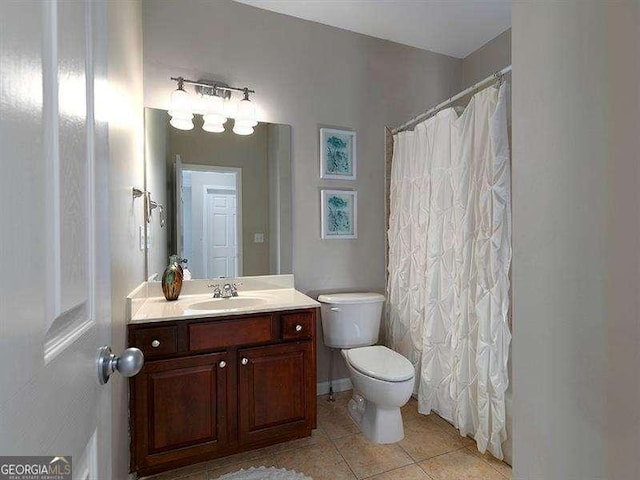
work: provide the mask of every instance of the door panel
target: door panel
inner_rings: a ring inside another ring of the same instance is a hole
[[[133,470],[144,470],[165,463],[197,455],[215,452],[225,447],[227,440],[226,400],[228,367],[220,362],[228,362],[226,352],[186,358],[148,362],[140,373],[131,380],[134,410],[132,417],[136,422],[133,426],[134,443],[136,447]]]
[[[97,347],[110,343],[110,301],[107,197],[108,151],[106,119],[96,116],[95,85],[106,82],[106,5],[103,1],[49,2],[0,2],[0,141],[4,172],[0,179],[0,216],[3,220],[2,243],[6,273],[0,278],[1,332],[0,363],[16,367],[1,369],[0,416],[3,420],[0,447],[2,454],[74,456],[74,463],[101,453],[88,469],[92,478],[108,478],[110,466],[109,389],[98,385],[96,365]]]
[[[309,341],[296,343],[246,349],[238,351],[239,373],[239,443],[248,443],[260,441],[267,438],[290,434],[295,430],[308,428],[308,383],[312,362],[312,343]],[[244,366],[243,359],[248,359]]]
[[[236,193],[219,193],[208,189],[205,193],[205,223],[206,233],[204,237],[204,249],[207,261],[207,278],[234,277],[238,275],[237,266],[238,251],[236,237],[237,226],[236,221]]]

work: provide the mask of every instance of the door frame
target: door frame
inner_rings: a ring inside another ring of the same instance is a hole
[[[182,198],[182,175],[183,171],[196,171],[213,173],[217,172],[224,173],[235,173],[236,185],[237,206],[236,235],[238,246],[238,255],[237,276],[242,276],[244,270],[243,265],[243,233],[242,229],[243,221],[242,212],[243,208],[242,195],[242,167],[233,167],[209,165],[191,164],[180,162],[179,166],[180,168],[179,172],[180,198]],[[183,204],[179,205],[180,213],[180,217],[175,218],[182,218],[182,212]],[[184,224],[178,224],[178,228],[184,230]],[[209,186],[205,185],[203,196],[206,191]],[[178,231],[177,236],[182,235],[182,231]],[[203,209],[203,226],[204,224],[204,207]]]

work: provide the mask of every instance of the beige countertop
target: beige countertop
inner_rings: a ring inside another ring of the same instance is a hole
[[[321,304],[293,288],[278,288],[261,290],[239,291],[239,296],[228,299],[213,299],[211,293],[188,294],[180,296],[178,300],[169,302],[162,296],[150,296],[142,300],[129,320],[129,324],[136,324],[154,322],[171,321],[194,318],[211,318],[258,313],[319,307]]]

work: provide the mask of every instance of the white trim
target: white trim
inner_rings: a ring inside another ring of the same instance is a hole
[[[320,128],[320,178],[323,179],[346,180],[356,180],[357,174],[357,132],[350,130],[346,130],[326,128]],[[324,137],[331,134],[344,135],[352,137],[352,175],[346,175],[330,174],[325,172],[326,168],[326,152],[324,146]]]
[[[73,327],[70,332],[64,332],[60,335],[46,341],[44,347],[44,363],[47,365],[95,325],[95,321],[92,319],[88,319],[78,325]]]
[[[351,390],[353,387],[350,378],[341,378],[333,381],[333,388],[334,392],[341,392]],[[317,384],[317,396],[328,394],[329,392],[329,382],[321,382]]]
[[[88,316],[91,321],[96,320],[96,284],[95,273],[97,269],[96,250],[97,252],[96,240],[97,236],[96,232],[97,228],[96,222],[98,217],[95,191],[96,185],[95,170],[96,153],[95,136],[95,86],[93,31],[92,25],[93,19],[92,1],[85,1],[86,59],[85,63],[86,75],[86,96],[87,100],[86,111],[86,125],[87,165],[86,196],[88,216],[86,226],[87,230],[88,258],[87,264],[89,281],[88,290]]]
[[[97,437],[98,433],[96,428],[85,448],[81,458],[77,465],[74,465],[74,476],[80,480],[94,480],[98,479],[98,470]]]
[[[321,239],[328,240],[357,239],[357,190],[347,190],[345,189],[341,190],[321,189]],[[349,235],[329,235],[326,226],[326,214],[328,213],[326,210],[326,196],[331,194],[336,195],[343,195],[350,194],[353,198],[353,234]]]
[[[43,24],[45,30],[42,37],[46,39],[42,52],[43,74],[43,106],[44,146],[46,161],[47,186],[46,237],[52,251],[47,257],[46,268],[47,287],[46,292],[46,307],[47,321],[46,330],[49,330],[61,312],[61,263],[60,224],[61,219],[60,206],[59,111],[58,99],[59,95],[58,72],[58,32],[57,1],[43,2]]]

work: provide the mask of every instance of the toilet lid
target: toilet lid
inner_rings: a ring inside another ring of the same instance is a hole
[[[406,358],[400,354],[383,346],[368,346],[346,350],[346,356],[349,364],[362,373],[371,377],[382,380],[396,382],[408,380],[414,377],[415,373],[412,363]]]

